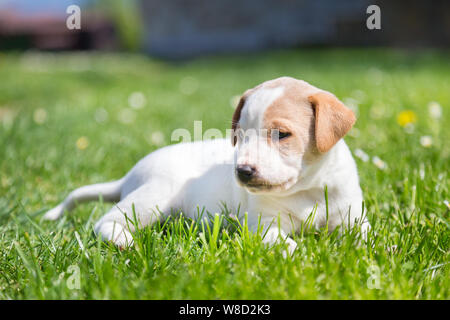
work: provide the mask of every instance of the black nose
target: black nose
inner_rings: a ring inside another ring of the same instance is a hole
[[[236,171],[238,176],[241,181],[246,182],[250,180],[255,174],[256,170],[255,168],[249,165],[239,165],[236,167]]]

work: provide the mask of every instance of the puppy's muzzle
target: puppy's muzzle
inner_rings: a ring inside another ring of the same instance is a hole
[[[256,168],[252,166],[248,165],[238,165],[236,168],[236,173],[238,177],[241,182],[246,183],[253,179],[256,175]]]

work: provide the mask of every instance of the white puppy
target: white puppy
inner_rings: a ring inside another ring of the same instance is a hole
[[[327,223],[330,231],[340,224],[350,228],[358,220],[364,232],[369,226],[363,219],[362,198],[356,165],[346,144],[341,138],[349,131],[355,121],[355,115],[333,95],[303,81],[284,77],[265,82],[245,92],[241,98],[233,117],[233,129],[232,142],[224,139],[175,144],[153,152],[138,162],[134,168],[122,179],[112,182],[85,186],[75,190],[59,205],[46,213],[44,218],[52,220],[57,218],[80,202],[95,200],[102,196],[104,200],[119,202],[95,224],[95,231],[106,240],[111,240],[119,246],[132,244],[132,236],[135,226],[126,219],[137,220],[141,226],[149,225],[171,213],[180,210],[187,216],[195,219],[198,212],[204,209],[211,213],[222,212],[224,204],[231,212],[248,212],[249,227],[256,229],[259,217],[265,229],[265,242],[272,243],[280,239],[286,240],[291,252],[297,245],[287,234],[297,231],[314,211],[313,227],[321,227]],[[328,211],[324,195],[325,185],[328,191]]]

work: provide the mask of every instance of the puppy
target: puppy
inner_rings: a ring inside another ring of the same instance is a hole
[[[333,94],[319,89],[303,81],[288,77],[284,77],[265,82],[246,91],[241,98],[232,119],[232,140],[220,139],[177,144],[165,147],[149,154],[137,163],[121,180],[85,186],[75,190],[60,204],[46,213],[44,218],[51,220],[59,218],[64,212],[73,209],[76,203],[95,200],[101,196],[106,201],[118,203],[95,224],[95,232],[104,239],[112,241],[120,247],[132,244],[132,233],[136,226],[128,222],[137,218],[139,226],[146,226],[166,217],[172,210],[180,210],[187,216],[195,219],[198,212],[204,209],[211,213],[222,212],[224,204],[232,212],[248,212],[248,224],[254,231],[258,226],[259,217],[264,229],[264,242],[273,243],[279,240],[285,240],[291,253],[297,244],[287,235],[298,230],[303,222],[314,212],[313,227],[321,227],[327,224],[330,231],[339,226],[352,227],[358,220],[364,233],[369,226],[363,215],[362,197],[356,165],[348,148],[342,138],[351,128],[356,120],[353,112],[341,103]],[[326,186],[328,194],[328,207],[323,193]]]

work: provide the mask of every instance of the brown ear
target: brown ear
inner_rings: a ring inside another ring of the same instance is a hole
[[[320,92],[308,97],[309,102],[312,104],[315,112],[315,136],[317,149],[322,153],[329,151],[352,127],[356,120],[354,113],[349,109],[332,94],[324,92]]]
[[[236,108],[232,118],[232,130],[231,137],[232,141],[231,142],[234,147],[237,142],[237,138],[235,132],[236,134],[236,128],[239,122],[241,114],[242,109],[245,103],[245,95],[243,95],[240,99],[237,107]]]

